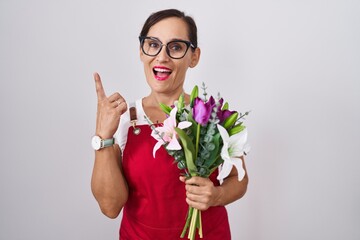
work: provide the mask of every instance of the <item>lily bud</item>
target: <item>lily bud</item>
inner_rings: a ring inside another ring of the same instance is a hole
[[[236,112],[234,113],[227,118],[225,120],[223,124],[223,126],[225,129],[229,129],[230,127],[234,125],[238,117],[238,112]]]
[[[194,106],[194,102],[195,98],[199,97],[198,96],[198,87],[199,86],[195,85],[191,93],[190,98],[190,107],[192,108]]]
[[[184,107],[184,94],[181,94],[179,98],[177,103],[178,111],[179,112],[181,112]]]
[[[242,131],[246,128],[243,124],[242,126],[242,122],[238,124],[237,124],[229,130],[229,136],[231,136],[236,134]]]

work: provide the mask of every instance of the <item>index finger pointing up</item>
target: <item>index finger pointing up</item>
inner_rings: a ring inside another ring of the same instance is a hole
[[[95,84],[97,95],[98,100],[102,100],[106,98],[106,95],[102,84],[101,79],[98,73],[94,73]]]

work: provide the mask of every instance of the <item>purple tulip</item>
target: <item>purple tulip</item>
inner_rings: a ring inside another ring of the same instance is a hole
[[[219,101],[219,106],[217,110],[217,116],[220,122],[220,124],[231,115],[237,111],[223,110],[221,110],[224,101],[222,97]]]
[[[193,113],[193,117],[195,121],[203,126],[205,126],[208,122],[211,115],[213,105],[211,105],[211,99],[205,103],[204,104],[203,100],[197,97],[194,101]],[[213,102],[215,103],[214,99]]]
[[[217,112],[217,116],[218,116],[220,122],[219,122],[220,124],[231,115],[237,111],[223,110],[221,110]]]

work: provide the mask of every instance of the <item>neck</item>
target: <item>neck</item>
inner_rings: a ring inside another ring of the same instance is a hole
[[[181,94],[183,94],[183,91],[180,92],[176,94],[174,94],[168,95],[170,94],[163,94],[155,92],[151,92],[151,94],[143,99],[143,106],[145,113],[149,118],[151,121],[155,123],[162,122],[166,119],[166,115],[160,107],[160,103],[170,106],[174,104],[174,101],[178,100]],[[185,100],[185,105],[189,104],[189,101],[190,97],[188,94],[184,94]]]
[[[151,92],[151,94],[147,97],[149,102],[148,101],[149,105],[150,105],[158,107],[160,103],[161,103],[165,104],[169,106],[173,105],[175,101],[179,99],[180,95],[183,94],[185,95],[185,103],[188,103],[188,98],[189,100],[188,94],[185,94],[182,88],[182,91],[172,94],[166,94]]]

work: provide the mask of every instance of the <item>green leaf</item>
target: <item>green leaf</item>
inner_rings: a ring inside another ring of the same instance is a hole
[[[167,113],[165,114],[170,115],[170,113],[172,109],[172,108],[166,105],[167,104],[160,103],[160,107],[164,113]]]
[[[216,133],[213,137],[213,141],[211,142],[215,145],[215,149],[212,151],[211,152],[210,157],[206,160],[204,164],[207,168],[211,169],[214,166],[212,166],[215,162],[220,153],[220,148],[219,150],[220,144],[220,137],[221,137],[220,133]]]
[[[195,161],[196,156],[195,155],[195,148],[193,143],[189,137],[183,130],[178,128],[174,128],[178,135],[181,141],[185,156],[187,168],[191,176],[196,176],[197,169],[194,163]]]
[[[198,98],[198,87],[199,86],[195,85],[191,93],[190,98],[190,107],[192,108],[194,105],[194,101],[197,96]]]
[[[229,130],[229,136],[231,136],[238,133],[242,131],[246,128],[243,124],[242,126],[242,123],[240,123],[236,125]]]
[[[221,158],[220,154],[212,166],[212,168],[210,170],[210,175],[217,169],[219,165],[220,165],[225,161]]]
[[[190,128],[192,133],[191,135],[195,137],[196,136],[197,128],[197,124],[198,124],[193,118],[192,111],[190,111],[188,115],[187,120],[191,122],[192,123],[190,127],[188,128]]]
[[[234,113],[224,120],[223,127],[226,129],[228,129],[234,125],[234,124],[237,120],[238,116],[238,112],[234,112]]]
[[[223,110],[228,110],[229,109],[229,105],[227,101],[223,106],[222,109]]]

